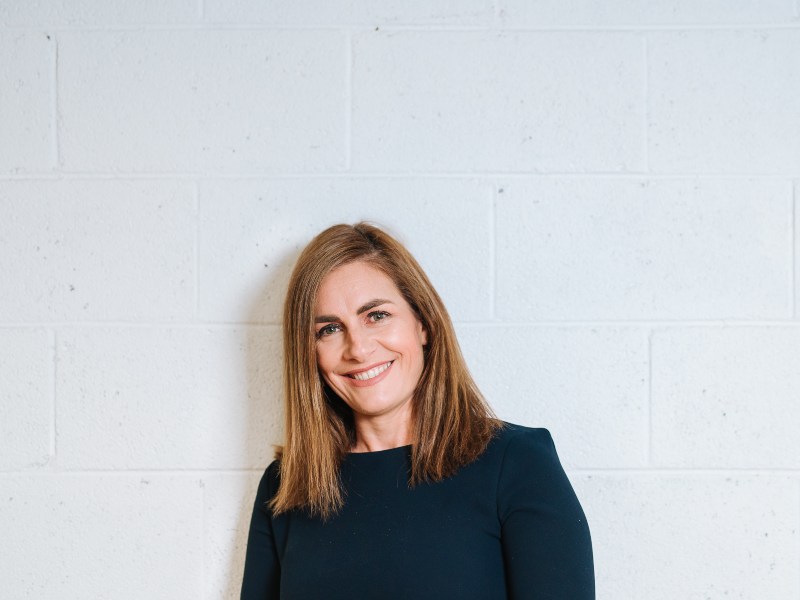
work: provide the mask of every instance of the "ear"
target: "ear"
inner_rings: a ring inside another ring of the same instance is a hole
[[[427,330],[421,322],[419,322],[421,331],[422,345],[424,346],[428,344],[428,332]]]

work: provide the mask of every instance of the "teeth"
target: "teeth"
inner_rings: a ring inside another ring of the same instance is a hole
[[[382,373],[391,365],[393,361],[391,361],[381,366],[376,367],[368,371],[353,375],[350,375],[351,378],[363,381],[373,378]]]

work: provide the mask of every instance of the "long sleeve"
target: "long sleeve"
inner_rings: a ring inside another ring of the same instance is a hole
[[[498,514],[501,524],[501,539],[508,598],[516,600],[595,600],[593,559],[590,533],[584,513],[558,458],[550,433],[545,429],[531,429],[520,433],[510,440],[506,449],[498,484]]]
[[[272,529],[271,517],[266,504],[271,499],[276,483],[277,462],[273,462],[264,473],[257,492],[250,524],[241,594],[241,600],[278,600],[280,595],[280,566]]]

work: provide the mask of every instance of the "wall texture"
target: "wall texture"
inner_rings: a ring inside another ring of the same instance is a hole
[[[800,181],[800,7],[795,0],[608,0],[332,0],[2,1],[0,9],[0,578],[3,598],[236,599],[255,485],[281,439],[279,309],[288,272],[305,242],[327,225],[370,218],[394,230],[416,254],[445,298],[474,374],[502,419],[549,429],[590,520],[600,599],[800,599],[800,251],[796,238]]]

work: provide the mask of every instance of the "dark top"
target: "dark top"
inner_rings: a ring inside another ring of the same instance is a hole
[[[411,445],[377,452],[348,454],[340,469],[347,496],[342,511],[325,523],[298,510],[272,517],[266,506],[278,487],[277,460],[268,467],[259,486],[250,526],[241,600],[292,599],[474,599],[478,600],[523,599],[593,600],[595,596],[592,549],[589,530],[582,508],[559,462],[549,431],[510,425],[497,435],[478,459],[443,481],[408,488]]]

